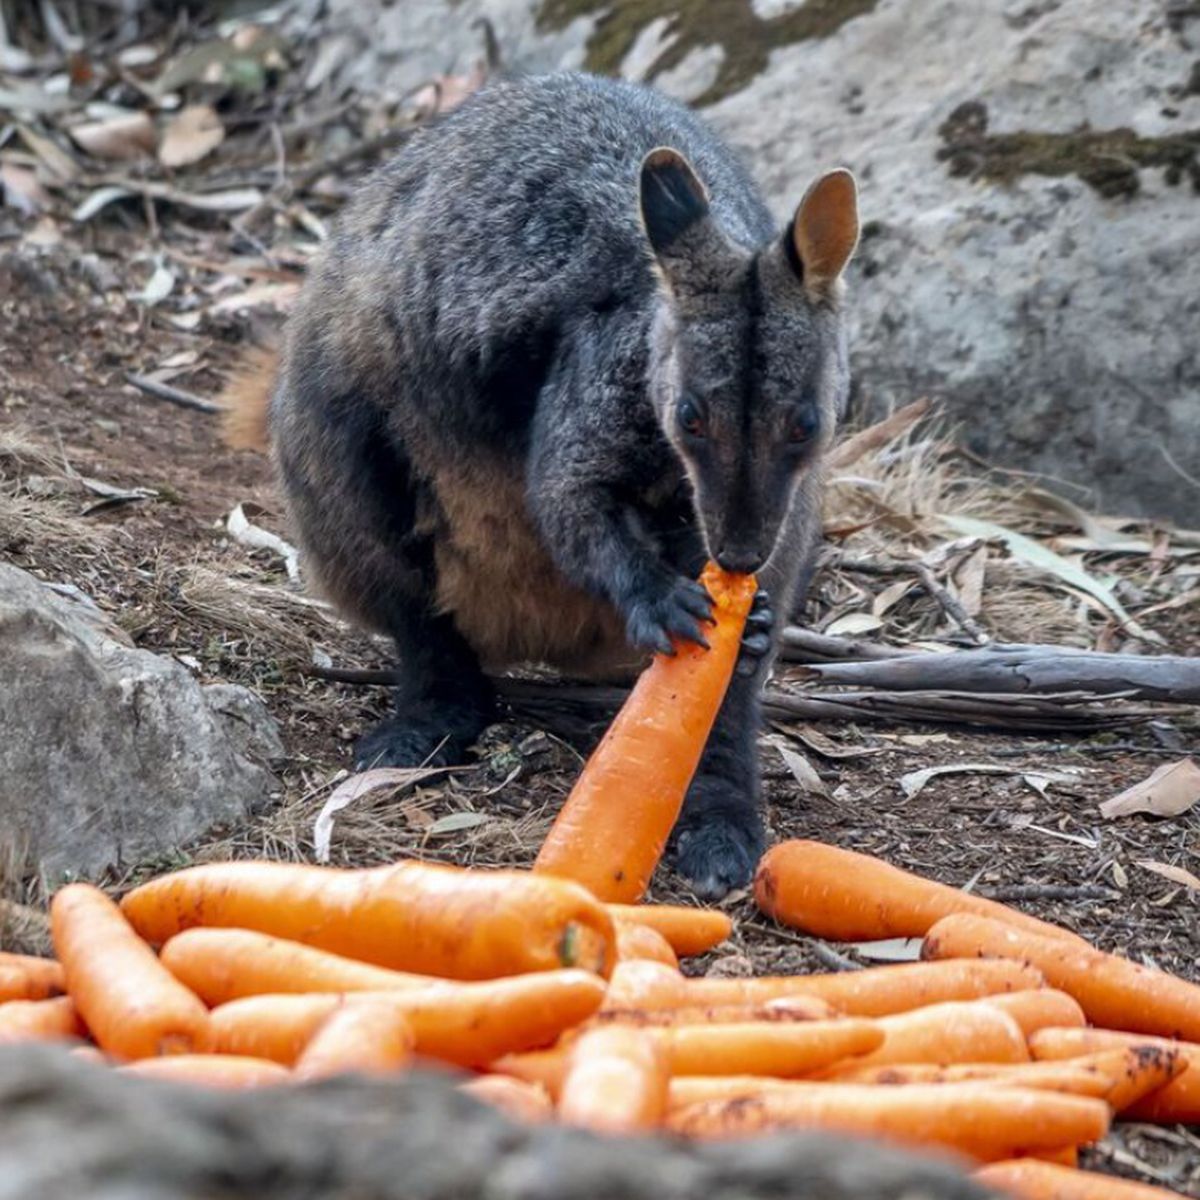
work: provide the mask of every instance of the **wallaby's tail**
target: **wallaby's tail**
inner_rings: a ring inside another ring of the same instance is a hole
[[[247,353],[222,392],[220,399],[226,410],[222,419],[222,438],[233,449],[251,449],[266,453],[269,447],[268,412],[269,403],[279,365],[279,352],[273,349],[255,348]]]

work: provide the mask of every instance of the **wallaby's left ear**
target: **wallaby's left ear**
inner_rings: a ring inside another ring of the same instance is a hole
[[[850,171],[840,168],[825,174],[812,184],[798,206],[788,235],[806,287],[815,296],[822,296],[838,280],[856,247],[859,235],[856,182]]]
[[[707,217],[709,213],[708,199],[704,187],[686,158],[673,148],[660,147],[649,152],[642,162],[639,189],[641,217],[651,246],[657,255],[669,254],[672,243]]]

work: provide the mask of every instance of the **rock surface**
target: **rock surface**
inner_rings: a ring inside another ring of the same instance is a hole
[[[268,799],[273,778],[262,763],[283,754],[273,720],[253,693],[237,687],[202,688],[181,664],[133,647],[91,602],[60,594],[22,570],[0,563],[0,834],[53,885],[68,875],[94,875],[115,864],[140,861],[174,851],[203,832],[242,819]]]
[[[479,54],[478,16],[491,20],[510,69],[537,70],[584,66],[651,80],[674,95],[703,104],[715,125],[746,153],[782,220],[817,170],[839,162],[854,168],[861,180],[865,238],[853,276],[854,352],[861,405],[872,413],[925,393],[943,397],[968,446],[998,463],[1072,481],[1092,491],[1073,495],[1101,508],[1194,520],[1200,499],[1200,14],[1194,5],[1123,5],[1092,0],[745,0],[744,7],[681,0],[408,0],[403,4],[333,0],[331,24],[356,31],[363,49],[351,68],[361,82],[402,93],[445,70],[464,70]]]
[[[822,1134],[772,1138],[750,1143],[693,1147],[651,1139],[615,1142],[568,1130],[518,1127],[455,1090],[442,1078],[417,1074],[389,1082],[345,1079],[257,1094],[208,1092],[127,1078],[49,1047],[0,1047],[0,1200],[69,1196],[101,1200],[335,1200],[696,1200],[969,1200],[991,1196],[947,1166]]]

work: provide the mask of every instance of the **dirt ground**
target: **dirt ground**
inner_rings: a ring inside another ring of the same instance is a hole
[[[262,526],[287,533],[268,467],[261,456],[222,448],[213,415],[179,408],[138,392],[125,375],[183,363],[171,382],[199,395],[215,395],[250,326],[244,318],[206,319],[189,331],[127,296],[145,281],[144,232],[96,225],[45,250],[31,248],[26,231],[10,228],[0,246],[0,306],[5,353],[0,361],[0,467],[10,505],[0,528],[0,554],[48,581],[73,583],[89,594],[147,649],[175,656],[205,681],[235,681],[257,689],[279,722],[286,749],[277,806],[253,826],[220,831],[201,845],[180,848],[177,862],[234,854],[304,857],[312,853],[312,819],[349,764],[349,741],[387,706],[384,690],[323,682],[296,670],[316,643],[338,666],[381,666],[387,649],[297,603],[268,628],[228,587],[286,589],[278,558],[233,542],[222,520],[240,502]],[[772,835],[811,837],[870,852],[945,882],[965,885],[1076,929],[1098,945],[1200,979],[1197,893],[1138,864],[1147,862],[1200,870],[1200,809],[1176,819],[1101,820],[1096,805],[1195,745],[1196,722],[1185,715],[1160,725],[1089,736],[1020,736],[940,726],[825,723],[787,732],[786,745],[805,752],[822,780],[822,793],[801,789],[770,739],[762,745]],[[410,788],[373,793],[340,815],[333,834],[333,860],[363,864],[409,853],[462,862],[526,864],[587,750],[518,722],[495,727],[484,737],[478,761]],[[743,895],[724,902],[737,921],[734,939],[699,967],[736,974],[835,968],[871,959],[772,927]],[[1096,1165],[1200,1195],[1200,1139],[1187,1130],[1126,1125],[1090,1154]],[[934,780],[910,801],[897,782],[905,772],[958,761],[1076,774],[1039,792],[1021,776],[951,775]],[[1161,613],[1156,627],[1175,652],[1196,652],[1200,638],[1194,609]],[[80,478],[155,494],[80,514],[99,499]],[[657,900],[686,896],[679,881],[663,870],[653,888]],[[818,581],[812,612],[829,590]],[[197,270],[199,285],[219,274]]]

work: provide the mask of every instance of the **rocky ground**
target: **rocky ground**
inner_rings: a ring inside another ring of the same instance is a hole
[[[121,855],[100,877],[115,887],[151,870],[224,855],[311,858],[316,817],[348,768],[350,739],[387,708],[384,689],[329,682],[308,672],[317,667],[380,668],[387,648],[344,626],[292,584],[278,552],[249,544],[230,515],[239,505],[253,527],[288,534],[265,460],[221,446],[216,415],[163,399],[163,389],[212,401],[238,355],[275,328],[355,171],[415,115],[350,91],[292,84],[262,47],[243,56],[262,67],[262,91],[233,96],[225,83],[180,83],[187,101],[214,104],[226,134],[215,157],[176,171],[148,161],[116,166],[80,150],[52,116],[24,117],[29,135],[0,147],[7,205],[0,213],[0,559],[46,583],[79,588],[136,647],[170,660],[200,684],[244,684],[264,701],[282,739],[268,798],[254,813],[214,824],[152,857]],[[1097,805],[1195,747],[1197,724],[1192,712],[1157,710],[1157,719],[1096,733],[1037,733],[903,722],[792,722],[773,729],[762,745],[772,836],[810,836],[870,852],[1066,924],[1112,950],[1200,979],[1198,809],[1172,818],[1101,819]],[[1197,537],[1154,522],[1119,522],[1053,503],[1022,474],[992,472],[939,424],[919,428],[834,474],[826,520],[831,552],[800,618],[815,628],[907,645],[967,645],[963,626],[921,588],[913,563],[936,562],[938,578],[995,637],[1141,652],[1200,652]],[[332,861],[366,865],[406,854],[485,864],[527,864],[588,749],[588,739],[519,718],[489,730],[471,764],[366,794],[335,815],[330,842]],[[846,966],[912,952],[910,947],[831,947],[770,927],[743,895],[729,897],[738,932],[703,968],[742,973]],[[1094,1163],[1200,1196],[1200,1141],[1188,1130],[1125,1127],[1094,1151]],[[1086,571],[1134,614],[1149,637],[1130,637],[1105,606],[1048,567],[1020,561],[998,541],[956,542],[944,516],[965,515],[1018,529]],[[7,895],[36,908],[64,872],[29,872],[14,846]],[[178,198],[253,187],[260,197],[230,213],[203,211]],[[1007,774],[947,773],[910,796],[900,780],[920,768],[983,763]],[[77,165],[73,180],[47,179],[48,140]],[[127,194],[71,220],[116,177]],[[657,900],[684,896],[681,883],[664,870],[653,886]],[[286,49],[312,73],[319,55],[306,42]],[[457,74],[442,80],[443,100],[475,81]],[[898,564],[890,574],[855,568],[864,558]],[[0,780],[0,795],[21,795],[22,779]],[[78,762],[78,787],[88,784],[90,764]],[[816,775],[793,770],[798,753]]]

